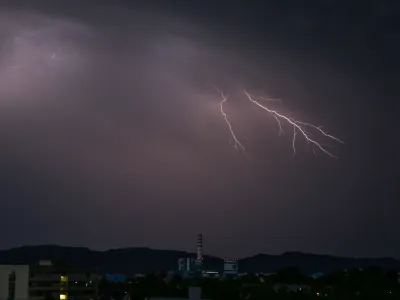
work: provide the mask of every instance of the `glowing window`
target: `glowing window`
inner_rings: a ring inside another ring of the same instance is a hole
[[[60,300],[67,300],[67,296],[64,294],[60,294]]]

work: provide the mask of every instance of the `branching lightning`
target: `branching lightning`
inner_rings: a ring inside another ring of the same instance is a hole
[[[293,155],[294,157],[296,154],[296,146],[295,148],[296,137],[297,133],[296,128],[297,127],[293,126],[293,137],[292,141]]]
[[[282,114],[277,111],[267,107],[259,102],[251,95],[245,90],[244,91],[245,94],[250,101],[260,108],[264,110],[273,116],[277,122],[279,127],[279,134],[284,134],[281,121],[287,122],[289,125],[293,126],[293,136],[292,140],[293,154],[294,156],[296,153],[296,136],[298,133],[305,138],[306,141],[319,149],[331,157],[337,158],[332,154],[326,149],[318,142],[312,138],[310,136],[306,129],[308,127],[312,128],[320,132],[324,136],[343,144],[345,143],[337,138],[327,133],[323,130],[321,126],[316,126],[310,123],[302,122],[286,116]],[[274,100],[272,99],[258,97],[259,99],[268,100]],[[314,148],[313,146],[313,151],[315,151]]]
[[[228,127],[233,140],[235,149],[241,148],[240,149],[245,152],[245,148],[238,139],[234,131],[226,113],[224,110],[224,104],[226,103],[227,99],[227,98],[223,92],[221,90],[214,86],[214,87],[220,95],[222,99],[220,103],[220,110],[223,117]]]
[[[344,144],[344,142],[323,130],[322,126],[316,126],[310,123],[299,121],[281,113],[276,110],[271,108],[263,103],[267,101],[270,102],[282,101],[279,99],[275,99],[267,97],[253,96],[245,90],[243,92],[249,101],[268,113],[276,120],[279,130],[279,136],[284,135],[285,133],[283,124],[287,124],[293,128],[292,140],[293,156],[297,154],[296,144],[298,136],[303,137],[310,146],[311,144],[314,155],[316,154],[316,148],[333,158],[337,158],[333,154],[326,149],[321,143],[314,139],[312,135],[307,131],[311,129],[315,130],[325,137],[340,143]],[[234,144],[234,148],[245,151],[245,148],[239,140],[225,111],[224,106],[227,102],[228,98],[220,89],[212,85],[213,88],[219,93],[222,100],[219,102],[221,114],[228,128]],[[259,100],[264,100],[261,104]]]

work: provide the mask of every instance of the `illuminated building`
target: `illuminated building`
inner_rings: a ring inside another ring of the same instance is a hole
[[[30,287],[29,291],[30,299],[39,300],[48,298],[50,295],[55,300],[77,300],[94,299],[97,297],[98,285],[100,278],[97,274],[87,272],[87,270],[81,270],[68,266],[54,265],[48,261],[42,261],[35,266],[31,267],[30,283]]]
[[[76,269],[70,267],[53,265],[50,261],[40,261],[37,265],[29,266],[25,265],[21,266],[14,266],[6,265],[0,266],[0,300],[45,300],[49,299],[60,300],[88,300],[97,298],[98,284],[100,276]]]
[[[66,275],[61,275],[60,278],[60,295],[59,299],[62,300],[68,300],[68,276]]]

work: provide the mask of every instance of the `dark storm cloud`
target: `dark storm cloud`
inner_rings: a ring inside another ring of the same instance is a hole
[[[367,251],[347,239],[362,232],[375,208],[373,199],[366,213],[358,211],[365,195],[365,177],[360,175],[379,152],[361,152],[371,146],[367,132],[373,128],[365,123],[375,112],[369,97],[376,91],[363,89],[367,80],[334,67],[335,62],[319,54],[311,56],[301,47],[293,49],[290,42],[279,43],[282,28],[292,28],[305,34],[317,28],[315,20],[299,13],[279,21],[278,34],[238,30],[248,23],[246,18],[234,20],[218,15],[207,23],[206,10],[190,9],[182,14],[170,9],[101,2],[81,4],[63,3],[58,6],[40,1],[5,5],[0,16],[0,137],[4,146],[0,151],[1,175],[0,193],[6,204],[5,216],[0,223],[6,237],[3,247],[28,243],[61,243],[103,248],[133,245],[189,249],[194,234],[201,230],[209,239],[208,251],[239,255],[262,251],[300,250],[346,254],[383,254],[383,250],[377,246]],[[340,156],[340,160],[331,160],[321,155],[314,158],[304,143],[298,143],[299,155],[293,161],[290,136],[279,138],[275,121],[250,106],[240,94],[243,87],[284,99],[281,109],[295,117],[323,125],[346,141],[346,147],[333,147],[332,151]],[[230,95],[226,109],[239,135],[249,150],[249,156],[233,150],[228,129],[220,115],[218,94],[210,84],[216,84]],[[383,211],[376,223],[385,218]],[[387,204],[393,205],[389,194]]]

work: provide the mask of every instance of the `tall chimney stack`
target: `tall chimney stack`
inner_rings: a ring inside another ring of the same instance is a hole
[[[202,261],[203,257],[202,253],[203,243],[203,236],[200,232],[200,234],[198,234],[197,241],[197,259],[198,261]]]

